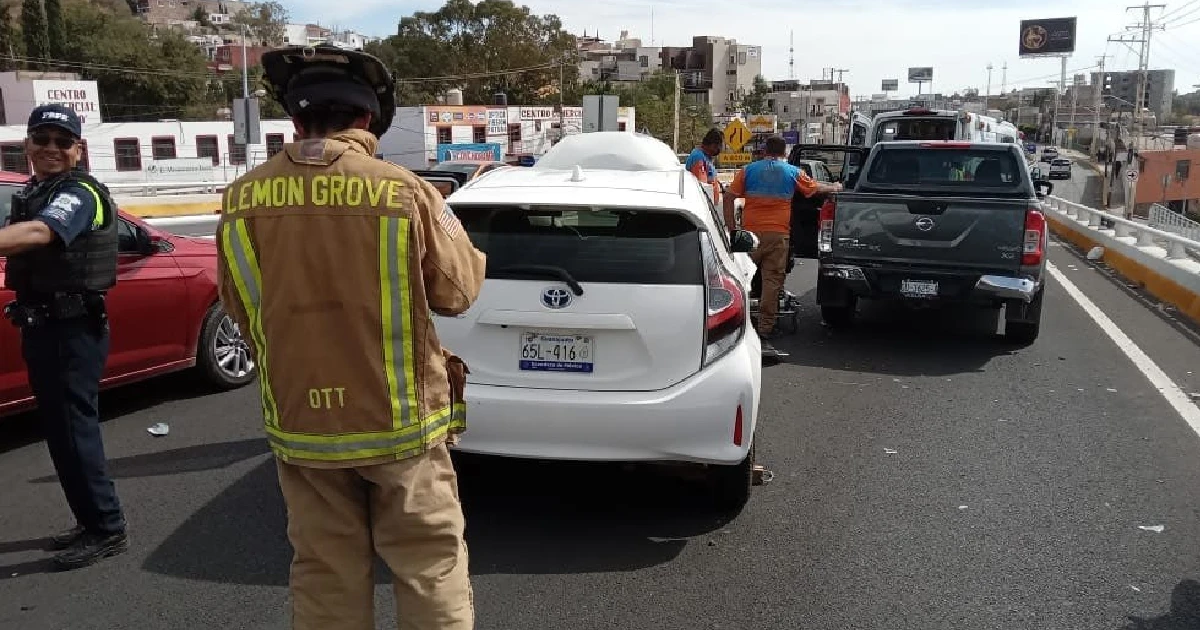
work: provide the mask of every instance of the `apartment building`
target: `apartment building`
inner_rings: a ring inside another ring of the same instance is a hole
[[[368,36],[349,30],[324,27],[316,24],[287,24],[284,28],[284,45],[314,45],[324,43],[330,43],[350,50],[362,50],[367,44],[382,38]]]
[[[202,11],[217,23],[224,22],[241,11],[253,7],[253,2],[234,0],[138,0],[135,11],[147,23],[155,25],[170,25],[193,19],[198,9]]]
[[[1115,110],[1131,111],[1137,99],[1141,75],[1138,71],[1118,72],[1092,73],[1091,81],[1093,85],[1101,85],[1106,103]],[[1158,120],[1162,120],[1172,112],[1172,103],[1175,86],[1175,71],[1171,69],[1159,69],[1147,71],[1147,89],[1141,105],[1152,111]]]
[[[761,46],[739,44],[734,40],[716,36],[695,36],[690,47],[665,47],[661,50],[664,69],[680,71],[683,91],[697,101],[708,105],[715,115],[734,111],[741,98],[753,90],[754,78],[762,73]]]
[[[629,37],[628,31],[622,31],[618,40],[614,42],[606,42],[597,34],[589,36],[586,31],[582,37],[577,38],[577,50],[579,57],[579,76],[582,81],[605,81],[619,83],[637,82],[662,70],[662,49],[658,47],[644,46],[642,40]]]
[[[845,84],[820,80],[813,80],[806,83],[796,80],[772,81],[772,92],[767,100],[767,107],[776,115],[780,129],[801,132],[800,140],[807,143],[830,143],[836,140],[837,130],[844,127],[851,109],[851,104],[848,88]]]

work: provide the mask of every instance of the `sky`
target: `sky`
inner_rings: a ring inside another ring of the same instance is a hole
[[[1003,82],[1007,89],[1044,86],[1057,79],[1061,68],[1059,59],[1021,59],[1017,54],[1021,19],[1078,17],[1076,52],[1068,61],[1068,75],[1095,71],[1100,57],[1106,54],[1106,70],[1137,70],[1139,44],[1109,43],[1108,37],[1138,37],[1140,32],[1126,28],[1141,21],[1142,9],[1126,10],[1130,0],[634,0],[581,1],[577,0],[516,0],[538,14],[557,14],[569,32],[596,34],[611,42],[624,30],[648,46],[686,46],[697,35],[716,35],[763,47],[763,73],[769,80],[789,79],[789,38],[794,36],[795,79],[821,79],[823,67],[849,70],[843,75],[854,97],[880,93],[882,79],[900,79],[900,97],[916,93],[916,85],[906,83],[908,66],[933,66],[933,92],[951,93],[969,88],[987,91],[989,62],[993,65],[990,93],[999,93]],[[1151,20],[1166,27],[1153,33],[1150,49],[1150,67],[1176,69],[1175,88],[1181,93],[1193,92],[1200,78],[1200,18],[1200,0],[1154,0],[1166,8],[1151,10]],[[444,4],[438,0],[354,0],[333,6],[326,0],[283,0],[292,21],[317,23],[383,36],[394,34],[399,19],[416,11],[432,11]]]

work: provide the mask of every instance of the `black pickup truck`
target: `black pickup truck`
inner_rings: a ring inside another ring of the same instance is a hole
[[[794,208],[794,220],[809,233],[795,235],[805,246],[796,248],[795,256],[819,259],[817,298],[825,322],[834,328],[852,325],[859,299],[901,300],[923,305],[945,302],[967,303],[992,308],[1005,307],[1005,337],[1016,343],[1030,344],[1039,336],[1049,230],[1039,202],[1053,188],[1049,182],[1033,180],[1020,147],[1010,143],[919,142],[882,142],[873,147],[823,146],[822,151],[839,150],[845,152],[840,177],[847,190],[822,201],[815,217],[804,217],[806,208]]]

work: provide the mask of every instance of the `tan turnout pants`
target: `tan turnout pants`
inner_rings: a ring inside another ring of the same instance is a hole
[[[393,463],[342,469],[314,468],[278,462],[278,475],[288,514],[288,535],[295,552],[290,577],[294,630],[375,630],[373,556],[378,553],[393,573],[399,629],[404,630],[472,630],[474,623],[473,595],[468,573],[468,554],[463,537],[464,519],[458,494],[457,480],[447,447],[442,445],[423,455]]]
[[[754,232],[759,240],[759,246],[750,255],[752,260],[759,268],[761,276],[761,292],[759,301],[758,328],[759,334],[768,334],[774,329],[779,307],[779,296],[786,280],[788,260],[790,253],[790,238],[788,234],[769,232]]]

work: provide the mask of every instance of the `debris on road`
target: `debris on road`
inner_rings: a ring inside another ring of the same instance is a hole
[[[1117,390],[1113,388],[1107,388],[1107,391],[1111,393],[1117,393],[1118,390]]]
[[[1165,526],[1161,525],[1155,525],[1153,526],[1138,526],[1139,529],[1146,531],[1157,533],[1161,533],[1165,530]]]
[[[168,435],[170,430],[169,426],[165,423],[160,422],[147,428],[147,431],[154,436],[159,437]]]
[[[887,448],[884,449],[885,454],[889,454],[890,455],[894,454],[898,454],[898,451],[893,449]]]
[[[1089,251],[1087,255],[1088,260],[1094,261],[1099,260],[1103,257],[1105,251],[1104,247],[1096,246]]]
[[[1141,592],[1141,589],[1134,585],[1130,585],[1130,588],[1135,591],[1137,592]]]
[[[967,510],[969,506],[965,505],[961,505],[957,507],[960,510]]]
[[[770,483],[774,479],[775,475],[773,471],[768,470],[762,465],[755,465],[752,471],[752,485],[757,486],[762,486]]]

